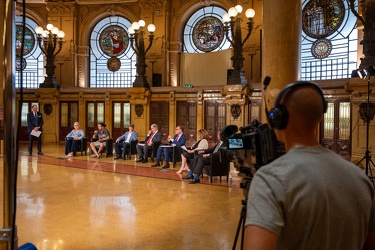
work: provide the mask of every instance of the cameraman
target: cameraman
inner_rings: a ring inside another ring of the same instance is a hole
[[[260,168],[255,174],[250,187],[247,205],[245,240],[245,249],[375,249],[374,192],[373,184],[360,168],[328,149],[320,145],[317,136],[317,129],[325,111],[326,104],[321,87],[308,82],[297,82],[287,86],[280,92],[274,110],[281,107],[286,123],[285,127],[273,124],[270,110],[268,117],[270,126],[275,128],[275,132],[279,141],[284,142],[287,153],[271,163]]]

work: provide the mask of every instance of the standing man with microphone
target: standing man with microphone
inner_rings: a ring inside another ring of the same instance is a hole
[[[42,127],[44,123],[42,113],[38,112],[38,108],[36,104],[32,105],[32,111],[30,111],[27,115],[27,119],[28,129],[27,127],[29,141],[28,142],[28,155],[32,157],[33,140],[35,136],[37,139],[37,143],[38,155],[43,155],[41,147],[42,141]]]

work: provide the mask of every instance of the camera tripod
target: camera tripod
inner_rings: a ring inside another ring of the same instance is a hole
[[[242,200],[242,208],[241,210],[240,217],[236,233],[235,238],[233,245],[232,250],[235,250],[236,248],[237,243],[240,231],[241,231],[241,249],[243,249],[244,239],[245,224],[247,209],[247,200]],[[242,232],[241,230],[242,228]]]
[[[368,73],[367,70],[364,70],[366,74],[368,82],[367,100],[366,107],[366,114],[365,118],[366,126],[366,147],[365,156],[356,164],[357,166],[364,160],[366,160],[366,164],[365,171],[366,174],[370,179],[374,186],[375,186],[373,179],[374,179],[373,175],[372,174],[370,163],[371,163],[374,168],[375,166],[375,165],[371,158],[371,154],[369,148],[369,128],[370,120],[372,120],[373,116],[373,114],[371,118],[370,111],[370,96],[372,91],[370,87],[370,82],[371,74]]]
[[[235,250],[236,248],[237,243],[240,231],[241,233],[241,250],[243,249],[244,241],[244,237],[245,225],[247,210],[247,201],[248,193],[252,179],[252,176],[247,176],[243,178],[241,183],[240,184],[240,189],[241,187],[244,191],[245,200],[243,200],[241,201],[242,207],[240,215],[240,217],[238,225],[236,232],[235,238],[232,249]]]

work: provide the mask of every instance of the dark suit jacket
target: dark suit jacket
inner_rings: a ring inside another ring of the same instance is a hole
[[[36,122],[36,120],[34,116],[34,114],[32,111],[27,114],[27,122],[28,126],[27,130],[29,134],[35,127],[40,127],[39,130],[40,131],[42,131],[42,127],[44,123],[42,115],[42,113],[38,112],[37,113],[38,118]]]
[[[162,133],[159,131],[157,131],[157,132],[152,138],[151,142],[160,142],[162,139]],[[145,142],[146,144],[148,140],[151,135],[150,136],[146,136],[145,138]]]
[[[173,137],[173,141],[169,141],[170,144],[174,144],[176,146],[181,146],[185,145],[186,139],[186,137],[183,133],[180,137],[178,141],[175,140],[178,138],[178,134],[177,134]]]

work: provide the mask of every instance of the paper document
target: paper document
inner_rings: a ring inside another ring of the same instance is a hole
[[[182,149],[186,151],[187,151],[187,150],[186,146],[181,146]]]
[[[161,145],[158,147],[171,147],[173,146],[167,145]]]
[[[38,131],[32,130],[30,134],[33,136],[38,137],[40,136],[41,132],[42,131]]]

